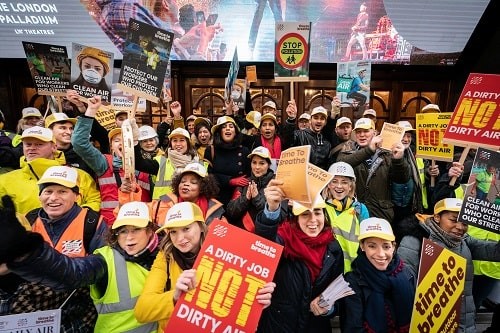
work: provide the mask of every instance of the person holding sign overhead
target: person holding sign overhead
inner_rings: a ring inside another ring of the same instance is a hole
[[[411,226],[407,226],[407,231],[406,236],[402,239],[397,252],[405,262],[411,269],[416,277],[419,270],[419,263],[422,239],[424,237],[436,243],[441,246],[454,252],[465,258],[467,262],[465,270],[465,284],[464,295],[461,306],[459,332],[472,333],[476,332],[475,325],[475,307],[472,292],[474,271],[473,264],[473,260],[500,261],[500,242],[489,241],[476,239],[467,233],[468,225],[457,219],[462,206],[462,200],[454,198],[446,198],[436,203],[434,207],[434,215],[428,218],[422,223],[418,223]]]
[[[354,146],[347,143],[338,156],[337,161],[342,161],[351,165],[354,169],[356,177],[356,187],[358,190],[358,199],[366,205],[369,211],[371,216],[383,218],[392,223],[394,215],[391,193],[391,183],[405,184],[409,178],[407,162],[403,159],[404,147],[401,142],[395,143],[390,151],[381,149],[382,139],[380,135],[375,136],[375,127],[373,121],[367,118],[361,118],[356,121],[354,128],[355,136],[355,142]]]
[[[284,191],[279,187],[284,183],[279,180],[271,180],[264,191],[266,199],[266,205],[263,211],[257,215],[255,223],[255,233],[284,246],[283,254],[275,275],[276,288],[272,299],[271,306],[263,312],[257,332],[304,332],[331,333],[330,316],[334,309],[320,306],[319,296],[337,276],[343,273],[344,267],[342,250],[338,242],[335,238],[329,221],[324,209],[326,205],[319,193],[310,209],[297,202],[293,202],[292,211],[288,218],[282,221],[281,206],[286,204]]]
[[[142,323],[159,321],[159,333],[165,332],[165,327],[173,313],[174,307],[181,295],[195,288],[197,283],[196,278],[196,271],[193,267],[208,231],[203,214],[199,206],[191,202],[183,202],[173,205],[167,213],[164,223],[157,232],[164,231],[166,234],[160,245],[160,251],[155,260],[148,276],[143,290],[137,301],[134,312],[138,321]],[[257,291],[256,300],[265,307],[269,306],[272,293],[274,289],[274,283],[270,282]]]
[[[356,293],[341,300],[341,329],[343,333],[362,332],[409,332],[415,289],[416,276],[410,270],[396,252],[395,237],[389,222],[379,218],[367,218],[360,223],[359,244],[361,251],[352,264],[352,271],[346,274],[345,279]]]

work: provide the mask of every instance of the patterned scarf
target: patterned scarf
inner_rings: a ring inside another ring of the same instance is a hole
[[[361,252],[352,264],[354,270],[359,272],[371,289],[370,295],[367,299],[363,310],[364,318],[364,327],[367,332],[408,332],[411,318],[415,291],[406,274],[401,274],[405,263],[395,254],[393,259],[385,271],[378,270],[369,262],[365,252]]]
[[[318,276],[321,270],[324,256],[326,252],[329,243],[334,240],[333,233],[331,227],[325,227],[317,237],[311,237],[307,235],[294,223],[284,222],[278,228],[278,235],[284,240],[284,251],[283,253],[286,258],[303,261],[310,273],[312,282],[314,282]]]
[[[460,237],[449,233],[443,230],[437,223],[434,219],[435,218],[431,217],[425,221],[425,223],[434,233],[437,238],[441,241],[449,248],[454,248],[458,247],[461,243],[465,236]]]
[[[175,150],[169,148],[168,151],[168,157],[176,169],[176,172],[180,172],[186,165],[194,161],[193,157],[191,155],[187,154],[182,154],[178,152]]]

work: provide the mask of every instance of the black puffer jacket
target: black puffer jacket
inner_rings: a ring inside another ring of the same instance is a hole
[[[259,322],[258,332],[267,333],[277,332],[290,333],[296,332],[304,333],[308,332],[315,333],[331,333],[330,316],[314,316],[310,310],[310,302],[322,293],[334,279],[343,272],[343,254],[337,239],[329,243],[323,259],[322,269],[316,280],[312,283],[308,269],[303,262],[289,259],[282,257],[274,278],[276,287],[273,293],[271,305],[263,313]],[[256,219],[256,234],[283,245],[283,241],[277,234],[280,219],[270,220],[261,212]]]
[[[299,130],[294,130],[292,133],[291,129],[296,125],[285,122],[285,146],[285,148],[306,145],[311,145],[311,152],[309,162],[325,170],[328,170],[329,153],[332,147],[331,143],[324,137],[322,133],[314,133],[311,129]]]
[[[226,209],[225,215],[230,223],[239,227],[243,227],[243,218],[248,211],[252,221],[255,221],[256,215],[263,210],[266,203],[266,200],[264,194],[264,190],[270,181],[270,180],[274,178],[274,172],[270,168],[266,174],[258,178],[253,175],[249,178],[256,183],[259,193],[256,197],[249,200],[246,197],[248,186],[237,188],[238,192],[237,197],[229,202]]]

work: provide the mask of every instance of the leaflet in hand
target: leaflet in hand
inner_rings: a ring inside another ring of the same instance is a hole
[[[336,301],[341,298],[351,295],[356,294],[350,287],[348,282],[346,282],[342,274],[340,274],[322,293],[319,300],[318,305],[325,308],[331,308]]]

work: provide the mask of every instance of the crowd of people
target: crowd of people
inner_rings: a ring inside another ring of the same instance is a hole
[[[139,126],[122,111],[116,111],[116,129],[104,131],[95,118],[101,104],[101,96],[93,96],[84,104],[75,91],[68,91],[67,100],[73,104],[74,114],[56,113],[44,118],[37,108],[24,108],[18,132],[2,131],[2,139],[12,145],[12,157],[1,159],[0,192],[0,315],[62,308],[61,332],[163,332],[181,295],[197,286],[195,262],[213,219],[218,219],[281,244],[284,249],[273,281],[262,286],[254,297],[263,309],[257,332],[331,332],[331,319],[338,314],[342,332],[409,332],[417,280],[422,239],[427,238],[467,259],[464,296],[461,301],[460,332],[475,332],[475,313],[500,277],[500,236],[482,233],[457,220],[464,194],[461,182],[467,182],[467,163],[452,162],[432,165],[414,155],[414,129],[409,121],[401,121],[397,124],[405,128],[404,139],[387,150],[381,148],[382,139],[376,128],[376,111],[368,108],[358,120],[341,116],[341,102],[335,98],[328,107],[318,106],[307,112],[299,109],[292,99],[286,107],[286,118],[279,122],[277,106],[272,100],[242,116],[231,100],[226,103],[225,115],[218,118],[214,124],[207,118],[191,116],[184,121],[181,102],[171,102],[172,115],[156,129],[148,125]],[[275,178],[276,167],[283,149],[311,144],[310,162],[330,173],[333,177],[309,208],[289,199],[283,191],[283,181]],[[341,274],[356,293],[343,298],[330,307],[320,301],[320,293]],[[133,129],[135,172],[126,172],[124,141],[121,127],[124,122]],[[483,178],[497,179],[498,166],[489,166]],[[499,309],[497,305],[489,333],[499,329]],[[478,196],[487,189],[479,183],[475,189]],[[428,107],[421,111],[436,111],[437,106]],[[454,177],[459,180],[453,185],[448,181]],[[477,278],[483,288],[474,287]]]

